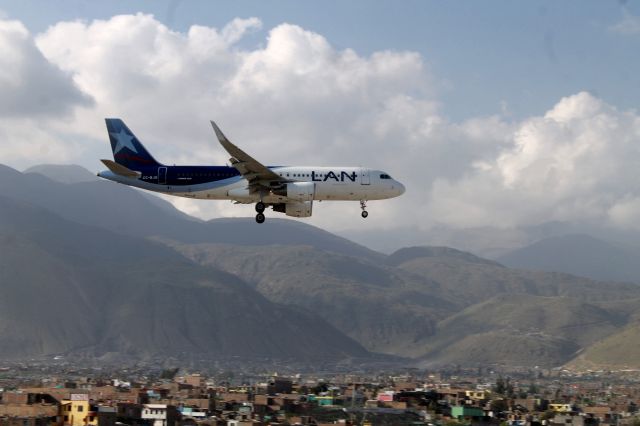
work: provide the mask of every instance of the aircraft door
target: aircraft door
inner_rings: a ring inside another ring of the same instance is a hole
[[[361,183],[363,185],[370,185],[370,177],[369,170],[364,168],[362,168],[360,173]]]
[[[164,185],[165,183],[166,185],[167,177],[167,167],[159,167],[158,170],[158,184]]]

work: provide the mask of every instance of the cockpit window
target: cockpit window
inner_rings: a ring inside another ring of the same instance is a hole
[[[387,174],[381,174],[380,177],[382,179],[391,179],[391,177]]]

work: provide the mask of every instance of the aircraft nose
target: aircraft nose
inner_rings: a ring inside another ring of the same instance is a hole
[[[399,196],[406,192],[405,191],[405,186],[399,182],[396,181],[394,187],[397,196]]]

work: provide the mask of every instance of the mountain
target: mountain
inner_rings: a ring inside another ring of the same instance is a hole
[[[415,259],[428,258],[440,258],[457,259],[469,263],[475,263],[483,265],[498,266],[502,266],[496,262],[482,258],[470,253],[447,247],[423,247],[411,247],[399,249],[387,257],[387,263],[394,266],[397,266]]]
[[[94,227],[73,223],[33,205],[0,196],[0,290],[3,296],[0,300],[0,357],[11,358],[68,353],[85,353],[97,356],[107,353],[117,353],[140,357],[198,354],[209,357],[228,356],[312,359],[368,356],[367,352],[358,344],[321,319],[300,310],[270,302],[237,277],[216,269],[198,266],[160,244]]]
[[[82,166],[74,165],[43,164],[30,167],[23,172],[24,174],[35,173],[45,176],[54,181],[66,184],[98,181],[99,179],[95,174],[84,168]]]
[[[551,366],[562,365],[573,358],[578,350],[614,333],[625,323],[623,319],[600,307],[571,298],[534,296],[525,294],[506,294],[495,296],[488,300],[471,306],[439,323],[434,337],[429,344],[428,352],[422,357],[430,363],[445,363],[486,364],[499,362],[508,365],[538,365]]]
[[[487,300],[492,297],[503,294],[527,294],[537,296],[560,296],[574,298],[581,301],[601,303],[612,300],[622,300],[636,297],[640,290],[640,286],[622,283],[600,282],[563,273],[543,272],[512,269],[490,262],[481,263],[474,260],[466,260],[457,255],[436,257],[430,256],[413,258],[396,266],[406,271],[441,284],[444,292],[460,306],[464,307]]]
[[[92,182],[102,182],[102,180],[93,173],[83,167],[76,165],[66,165],[44,164],[34,166],[27,169],[23,172],[24,174],[35,173],[42,175],[53,181],[65,184]],[[137,191],[140,195],[157,208],[161,210],[166,214],[188,220],[194,221],[196,219],[178,210],[170,203],[162,199],[158,196],[144,191]]]
[[[583,234],[573,234],[544,239],[526,247],[511,252],[498,258],[499,262],[509,267],[536,270],[562,272],[590,278],[597,280],[631,282],[640,282],[640,249],[616,243],[611,243]]]
[[[272,247],[268,250],[245,246],[165,242],[190,259],[204,265],[211,265],[242,277],[268,299],[314,312],[372,351],[419,358],[429,365],[457,362],[468,365],[503,362],[519,365],[537,364],[548,366],[560,365],[571,359],[578,351],[624,326],[632,313],[617,313],[624,301],[640,296],[640,287],[632,284],[604,283],[564,274],[513,270],[491,261],[457,250],[439,247],[415,247],[401,250],[387,257],[385,263],[359,258],[352,258],[307,247]]]
[[[256,225],[252,218],[199,221],[180,213],[162,199],[120,185],[99,181],[61,183],[56,168],[45,168],[36,173],[22,173],[0,165],[0,308],[0,356],[16,358],[30,354],[79,353],[97,355],[115,353],[138,357],[188,354],[303,358],[367,356],[366,350],[411,357],[428,366],[448,364],[569,365],[612,338],[640,321],[640,285],[592,280],[565,273],[514,269],[469,253],[445,247],[407,247],[387,256],[299,221],[271,219],[263,225]]]
[[[318,315],[359,342],[371,351],[406,356],[420,355],[420,341],[433,334],[438,317],[449,313],[456,306],[440,297],[439,284],[367,259],[352,257],[307,246],[271,246],[267,251],[263,247],[213,244],[186,244],[166,242],[188,258],[203,265],[213,266],[240,277],[273,302],[294,306]]]
[[[640,354],[640,323],[636,321],[587,348],[575,359],[568,363],[567,368],[604,368],[608,369],[615,368],[630,368],[637,369],[639,365],[638,361]]]
[[[237,218],[215,219],[208,222],[199,221],[179,212],[168,203],[156,197],[113,182],[97,181],[64,184],[52,180],[39,173],[21,173],[9,167],[0,165],[0,195],[38,205],[74,222],[108,229],[114,232],[138,237],[159,236],[191,243],[214,242],[247,245],[307,245],[348,255],[381,259],[381,254],[320,229],[294,220],[271,218],[262,225],[256,224],[253,218]],[[160,209],[157,203],[163,203]]]
[[[567,274],[517,270],[486,262],[479,262],[471,255],[465,257],[457,253],[435,257],[430,250],[424,257],[418,256],[419,251],[413,250],[413,256],[394,256],[407,258],[398,267],[427,279],[439,282],[443,291],[460,304],[460,309],[438,323],[435,332],[424,346],[423,365],[454,363],[467,365],[500,363],[509,365],[533,365],[556,366],[568,362],[581,351],[625,327],[628,322],[638,319],[638,300],[640,285],[611,282],[600,282]]]

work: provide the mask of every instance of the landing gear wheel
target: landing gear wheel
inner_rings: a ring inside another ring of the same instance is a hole
[[[258,213],[256,216],[256,222],[260,224],[264,222],[265,220],[265,215],[262,213]]]
[[[255,204],[255,209],[257,213],[262,213],[264,212],[266,207],[264,203],[263,202],[259,202]]]
[[[362,210],[361,216],[364,218],[367,218],[368,216],[368,212],[364,209],[366,209],[366,202],[365,200],[361,200],[360,202],[360,206]]]

